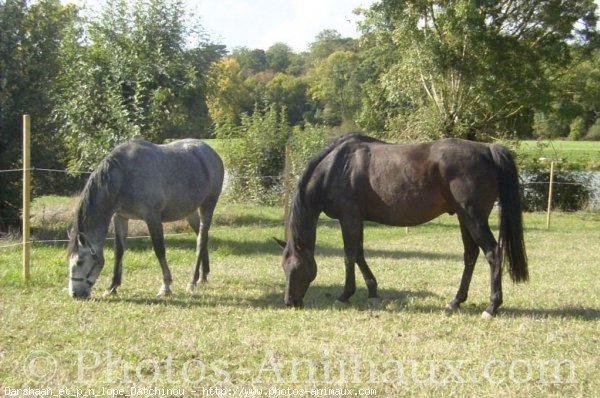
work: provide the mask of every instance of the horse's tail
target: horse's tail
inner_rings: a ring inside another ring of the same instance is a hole
[[[509,273],[513,282],[520,282],[527,281],[529,277],[527,259],[523,234],[521,200],[519,179],[516,165],[513,157],[510,151],[506,148],[500,145],[495,144],[490,146],[490,150],[494,161],[498,168],[500,215],[500,224],[499,243],[500,247],[503,252],[503,261],[509,263]]]

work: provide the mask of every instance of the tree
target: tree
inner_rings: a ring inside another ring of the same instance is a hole
[[[297,125],[307,120],[312,120],[313,106],[308,95],[308,88],[305,79],[278,72],[271,80],[266,83],[266,103],[276,109],[285,109],[287,112],[287,120],[290,125]]]
[[[32,153],[35,157],[33,166],[50,168],[61,167],[57,154],[62,152],[60,141],[56,139],[57,126],[50,113],[55,105],[55,93],[60,89],[58,77],[61,72],[61,65],[58,58],[60,44],[77,17],[77,10],[73,5],[64,6],[57,0],[43,0],[30,4],[24,1],[14,0],[0,1],[0,170],[21,168],[21,118],[23,114],[32,114]],[[16,173],[0,173],[0,232],[5,232],[9,225],[19,225],[21,187]],[[60,178],[39,173],[35,178],[33,187],[36,192],[42,187],[51,185]]]
[[[600,113],[600,48],[590,51],[576,47],[572,61],[566,68],[555,71],[551,105],[535,114],[535,131],[538,136],[549,137],[564,137],[568,135],[571,139],[579,139],[584,137],[589,130],[596,122]]]
[[[269,68],[275,72],[285,72],[291,63],[292,49],[288,45],[284,43],[279,42],[274,44],[266,50],[266,55]]]
[[[360,80],[359,58],[356,53],[348,51],[336,51],[323,60],[315,61],[315,67],[308,72],[309,92],[312,97],[323,105],[323,118],[331,124],[338,124],[345,120],[352,121],[360,106],[361,91]]]
[[[237,61],[241,68],[244,75],[249,76],[265,70],[268,68],[267,56],[264,50],[260,49],[255,49],[251,50],[245,47],[241,47],[233,50],[231,56]]]
[[[185,126],[187,113],[185,102],[200,86],[198,74],[186,55],[185,43],[188,33],[184,21],[182,1],[176,0],[152,0],[130,3],[123,0],[108,0],[100,17],[89,24],[73,31],[69,40],[65,41],[62,56],[64,72],[62,79],[63,85],[70,88],[62,92],[61,101],[56,113],[63,123],[62,130],[70,167],[76,169],[92,167],[110,150],[120,143],[136,136],[159,142],[174,136],[173,132]]]
[[[348,37],[344,38],[338,31],[331,29],[326,29],[317,34],[314,41],[309,45],[310,53],[312,60],[324,59],[328,57],[333,53],[337,51],[355,51],[355,40]]]
[[[499,133],[514,133],[521,120],[530,117],[532,109],[540,109],[547,106],[551,84],[550,73],[553,69],[562,67],[568,62],[570,54],[569,40],[590,41],[595,34],[595,3],[589,0],[573,0],[543,2],[456,0],[445,2],[426,0],[384,0],[375,4],[367,11],[363,27],[366,36],[365,43],[375,44],[397,58],[379,78],[378,83],[390,102],[399,108],[397,120],[389,121],[387,126],[433,137],[446,136],[464,136],[470,138],[488,138]]]
[[[239,123],[241,114],[250,110],[252,105],[250,95],[245,85],[240,64],[232,57],[227,57],[222,59],[211,66],[207,79],[207,102],[210,115],[216,127],[216,131],[219,136],[228,135],[232,133],[231,129]]]

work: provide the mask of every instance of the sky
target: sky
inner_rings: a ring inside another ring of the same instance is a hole
[[[343,37],[358,37],[357,24],[359,17],[352,12],[358,7],[367,7],[376,0],[183,0],[187,12],[201,18],[200,22],[213,42],[226,45],[229,51],[237,47],[259,48],[265,50],[277,42],[287,43],[295,52],[305,51],[318,33],[325,29],[336,29]],[[73,2],[87,7],[95,11],[100,9],[102,0],[64,0],[64,2]]]
[[[196,0],[192,10],[195,14],[200,16],[202,25],[213,39],[227,45],[228,49],[244,46],[252,49],[256,48],[267,49],[276,42],[283,42],[289,45],[294,51],[303,51],[308,49],[308,44],[314,41],[316,35],[324,29],[335,29],[343,36],[355,37],[359,35],[357,28],[358,17],[352,11],[358,7],[368,7],[374,0]]]

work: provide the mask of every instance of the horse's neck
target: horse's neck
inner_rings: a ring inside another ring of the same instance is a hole
[[[293,206],[290,213],[289,232],[289,238],[295,246],[305,249],[307,249],[312,253],[314,253],[316,242],[316,231],[318,219],[320,212],[319,210],[312,209],[304,204],[302,201],[296,201]]]
[[[108,233],[109,226],[114,210],[111,202],[105,193],[101,193],[96,196],[92,202],[90,202],[86,208],[79,211],[84,211],[85,216],[80,222],[79,228],[81,232],[85,233],[88,240],[96,247],[100,248],[104,246],[104,243]]]

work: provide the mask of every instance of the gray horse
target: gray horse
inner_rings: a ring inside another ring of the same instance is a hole
[[[104,264],[103,249],[112,218],[115,231],[115,252],[114,275],[106,294],[116,293],[121,283],[122,264],[129,219],[144,220],[148,227],[155,253],[162,269],[163,283],[158,295],[163,296],[171,293],[170,286],[172,279],[166,259],[162,223],[186,218],[197,235],[197,247],[195,267],[188,291],[193,292],[199,279],[199,269],[202,264],[202,281],[205,282],[209,271],[209,259],[207,246],[208,234],[214,210],[222,189],[224,172],[222,160],[214,150],[200,140],[186,139],[162,145],[157,145],[141,140],[134,140],[118,146],[103,160],[89,178],[82,193],[71,232],[68,251],[69,265],[69,294],[76,298],[88,298]]]

